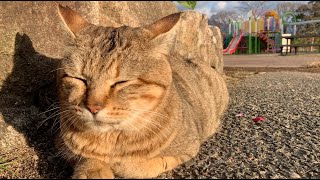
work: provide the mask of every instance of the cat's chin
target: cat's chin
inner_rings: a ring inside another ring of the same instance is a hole
[[[88,130],[92,131],[101,132],[106,132],[112,130],[118,129],[118,126],[120,125],[116,124],[102,123],[98,122],[98,123],[96,122],[91,123],[87,124]]]
[[[94,120],[96,121],[93,121],[85,123],[88,128],[93,131],[106,132],[112,130],[119,130],[123,129],[121,127],[121,122],[106,122],[100,121]]]
[[[109,126],[114,128],[119,126],[120,124],[120,122],[106,122],[98,121],[94,121],[93,124],[98,127],[100,127]]]

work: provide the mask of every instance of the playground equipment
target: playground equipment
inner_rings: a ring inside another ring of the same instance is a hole
[[[302,38],[313,38],[319,37],[319,33],[311,35],[296,35],[297,31],[297,26],[304,24],[315,23],[320,23],[320,20],[314,20],[301,22],[297,22],[294,14],[290,12],[286,12],[280,18],[276,11],[272,10],[267,10],[262,17],[255,19],[252,15],[251,10],[248,14],[248,19],[242,22],[238,21],[229,21],[229,32],[225,36],[224,46],[225,48],[223,51],[224,54],[239,54],[246,53],[244,54],[261,53],[274,53],[291,52],[291,48],[297,51],[298,47],[301,48],[310,47],[311,51],[316,47],[320,49],[317,42],[313,43],[315,42],[301,44]],[[289,19],[291,21],[286,23],[285,19]],[[291,33],[289,31],[291,27]]]
[[[266,12],[262,18],[254,19],[252,16],[252,12],[248,12],[248,20],[241,23],[239,21],[234,23],[234,21],[229,24],[229,36],[233,30],[234,35],[232,39],[229,43],[228,47],[223,50],[224,54],[241,53],[246,53],[248,54],[266,52],[276,52],[280,50],[281,30],[280,31],[281,23],[280,18],[276,12],[272,10]],[[235,41],[235,39],[240,41]],[[235,50],[228,50],[233,49]]]
[[[227,37],[229,37],[228,40],[226,37],[226,42],[223,43],[228,44],[228,45],[224,50],[223,48],[223,53],[226,54],[233,54],[236,50],[238,45],[242,39],[243,34],[241,33],[243,32],[239,31],[240,27],[240,23],[237,21],[229,21],[229,32]],[[230,40],[230,36],[233,31],[232,39]]]
[[[239,44],[242,39],[243,35],[241,31],[239,35],[238,36],[235,32],[233,37],[227,48],[223,50],[223,53],[229,54],[233,54],[236,50]]]

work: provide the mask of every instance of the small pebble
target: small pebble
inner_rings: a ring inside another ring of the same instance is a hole
[[[298,174],[294,172],[290,173],[290,178],[295,179],[301,178],[302,177]]]

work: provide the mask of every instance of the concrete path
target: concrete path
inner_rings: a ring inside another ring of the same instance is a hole
[[[261,55],[224,55],[224,66],[227,67],[301,67],[309,64],[316,61],[320,61],[320,54],[302,55],[293,55],[281,56],[278,54],[263,54]]]

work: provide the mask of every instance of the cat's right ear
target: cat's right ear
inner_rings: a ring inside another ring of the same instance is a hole
[[[60,17],[66,26],[73,36],[74,38],[76,34],[84,28],[91,24],[89,23],[85,20],[77,13],[67,6],[68,7],[64,7],[59,4],[58,5],[58,12],[60,16]]]

